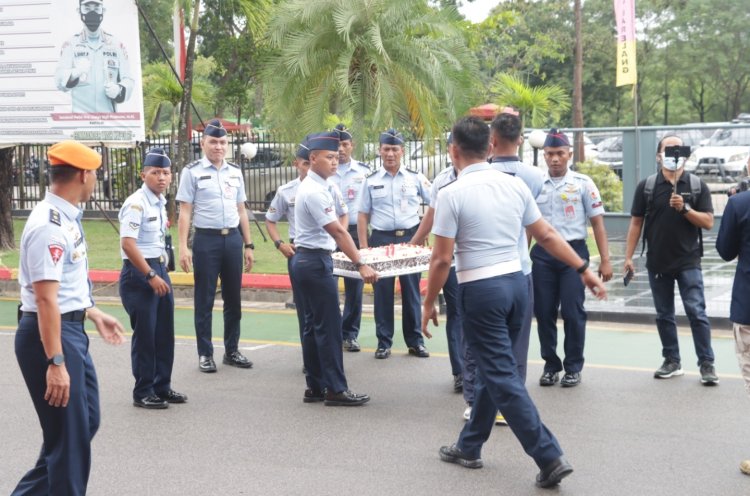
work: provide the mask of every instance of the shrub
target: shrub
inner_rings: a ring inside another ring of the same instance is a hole
[[[615,172],[610,169],[608,165],[604,164],[598,164],[592,161],[576,163],[575,170],[590,177],[599,189],[606,212],[621,212],[623,208],[623,187],[622,182]]]

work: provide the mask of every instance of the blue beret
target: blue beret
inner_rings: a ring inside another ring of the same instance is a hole
[[[205,127],[204,134],[208,136],[219,138],[225,136],[227,132],[219,119],[213,119],[207,123]]]
[[[404,143],[403,137],[401,133],[392,128],[391,128],[380,134],[379,140],[380,144],[397,145],[403,145]]]
[[[341,123],[335,126],[335,130],[338,131],[339,135],[339,139],[342,141],[351,140],[353,138],[351,133],[346,127],[343,123]]]
[[[296,153],[296,157],[305,160],[309,160],[309,154],[310,150],[308,146],[308,138],[306,137],[299,145]]]
[[[555,128],[554,128],[549,131],[546,137],[543,147],[570,147],[569,141],[566,135]]]
[[[171,166],[171,161],[163,149],[158,147],[154,147],[147,151],[144,160],[142,164],[143,167],[151,166],[155,167],[166,168]]]
[[[334,151],[338,151],[340,139],[338,131],[333,131],[331,132],[324,132],[310,135],[307,140],[307,146],[310,151],[319,150]]]

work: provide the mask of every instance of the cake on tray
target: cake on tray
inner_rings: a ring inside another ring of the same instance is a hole
[[[432,251],[430,247],[402,243],[404,244],[393,244],[379,247],[360,249],[361,261],[372,268],[382,277],[389,277],[422,272],[428,270]],[[359,272],[352,261],[342,252],[335,252],[332,256],[335,275],[357,278],[361,278]]]

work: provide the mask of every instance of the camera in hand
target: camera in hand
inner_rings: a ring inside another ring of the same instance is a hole
[[[681,158],[686,158],[690,157],[691,153],[691,146],[676,145],[674,146],[669,146],[664,148],[664,156],[673,158],[678,161]]]

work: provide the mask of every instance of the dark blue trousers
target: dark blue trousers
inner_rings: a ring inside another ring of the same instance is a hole
[[[424,343],[421,331],[421,300],[419,288],[421,274],[399,275],[402,298],[402,330],[405,342],[408,347],[415,347]],[[374,285],[374,312],[376,327],[376,334],[378,341],[378,348],[392,348],[394,332],[394,305],[395,277],[379,279]],[[375,247],[408,242],[411,238],[416,228],[405,230],[404,236],[398,236],[385,232],[373,230],[370,239],[370,246]]]
[[[305,319],[304,300],[292,276],[292,263],[293,257],[288,259],[287,258],[288,275],[289,273],[290,280],[298,323],[300,340],[302,344]]]
[[[577,271],[556,259],[537,244],[531,249],[532,269],[535,301],[534,308],[540,344],[541,355],[545,362],[544,372],[558,372],[564,370],[569,373],[581,372],[584,364],[584,355],[585,333],[587,317],[584,307],[585,295],[585,287]],[[565,357],[562,361],[556,353],[558,308],[562,316],[564,324],[564,345]],[[584,240],[576,240],[568,242],[583,260],[589,260],[589,252]]]
[[[462,374],[463,368],[463,361],[462,357],[463,349],[463,342],[461,324],[461,318],[457,303],[458,282],[456,277],[455,268],[451,267],[446,281],[443,287],[443,294],[445,299],[446,309],[446,333],[449,357],[453,376]]]
[[[336,280],[333,274],[333,265],[331,255],[322,251],[298,251],[292,258],[290,275],[302,301],[305,315],[302,342],[304,367],[307,373],[306,377],[307,387],[317,391],[327,389],[335,394],[349,389],[344,375],[341,325],[341,318]]]
[[[562,451],[553,435],[541,421],[539,414],[519,375],[512,349],[512,342],[521,331],[523,317],[527,303],[527,279],[520,271],[512,274],[485,279],[459,285],[458,299],[463,323],[464,338],[476,361],[475,396],[471,417],[462,430],[457,444],[470,458],[480,458],[482,446],[488,439],[493,427],[497,410],[501,412],[526,453],[533,458],[539,467],[544,467],[562,455]]]
[[[511,336],[512,340],[512,350],[516,363],[519,375],[525,384],[527,373],[528,353],[530,341],[530,333],[532,320],[534,295],[533,288],[533,280],[531,274],[526,275],[528,303],[524,312],[521,329],[515,336]],[[476,373],[476,363],[469,348],[462,342],[463,361],[464,365],[463,372],[463,397],[467,404],[473,405],[474,399],[474,384]]]
[[[12,496],[29,495],[82,495],[86,493],[91,463],[91,442],[100,424],[99,395],[95,369],[88,351],[89,341],[84,331],[83,323],[63,321],[61,337],[66,369],[70,377],[70,399],[67,407],[52,407],[44,399],[46,388],[47,359],[41,340],[36,317],[22,316],[15,338],[15,353],[23,376],[30,394],[42,428],[43,442],[40,454],[35,466],[25,474],[13,492]]]
[[[361,279],[344,277],[344,291],[345,295],[342,322],[342,327],[343,339],[348,340],[357,339],[360,330],[362,311],[362,303],[364,283]],[[359,243],[356,225],[350,225],[348,230],[354,241],[358,249]]]
[[[129,316],[133,335],[131,341],[131,359],[132,371],[135,381],[133,396],[136,400],[156,394],[167,393],[171,388],[171,377],[174,359],[174,297],[172,291],[160,298],[152,289],[145,276],[132,265],[129,261],[125,261],[120,275],[119,290],[122,303]],[[172,286],[165,264],[152,260],[148,263],[156,274]]]
[[[241,306],[241,288],[243,268],[243,239],[238,229],[233,229],[227,236],[201,232],[195,232],[192,246],[195,286],[194,291],[194,323],[197,341],[198,354],[202,356],[213,356],[212,331],[212,313],[216,296],[217,278],[221,277],[221,293],[223,301],[224,333],[225,353],[229,354],[237,350],[240,334]]]

